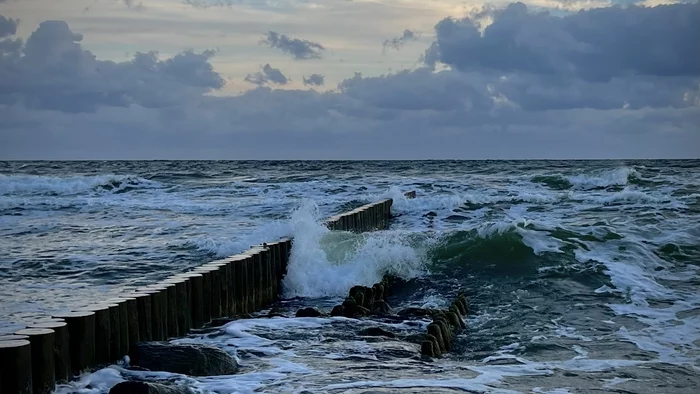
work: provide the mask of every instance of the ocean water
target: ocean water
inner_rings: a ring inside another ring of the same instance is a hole
[[[127,378],[174,381],[204,392],[374,393],[521,392],[546,393],[633,392],[692,393],[700,383],[700,161],[423,161],[419,162],[0,162],[0,330],[9,331],[36,316],[91,302],[243,250],[256,243],[287,235],[295,236],[283,300],[272,309],[291,317],[298,307],[313,306],[327,312],[356,284],[370,285],[388,273],[405,278],[389,300],[395,311],[410,306],[436,307],[450,302],[459,288],[466,290],[471,308],[466,330],[458,335],[453,353],[435,361],[420,360],[417,336],[428,322],[390,319],[300,318],[266,317],[267,312],[179,340],[220,346],[239,360],[242,370],[235,376],[196,378],[171,374],[128,371],[118,364],[87,375],[57,392],[105,393],[116,383]],[[394,218],[387,230],[358,234],[330,232],[317,223],[323,218],[387,196],[394,198]],[[378,325],[398,335],[392,339],[360,336],[360,329]],[[403,192],[417,190],[417,199],[403,199]]]

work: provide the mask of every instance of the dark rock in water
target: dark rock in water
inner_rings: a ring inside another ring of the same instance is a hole
[[[426,340],[421,343],[421,354],[424,356],[431,357],[435,357],[435,354],[433,348],[433,342],[429,340]]]
[[[427,217],[433,217],[437,216],[437,213],[433,212],[435,211],[431,211],[422,216]]]
[[[394,313],[393,309],[390,307],[386,301],[381,300],[379,301],[375,301],[372,309],[372,313],[376,315],[393,315]]]
[[[372,327],[365,329],[361,330],[358,334],[360,335],[367,336],[382,336],[390,338],[395,338],[396,336],[395,334],[379,327]]]
[[[193,391],[186,387],[182,386],[169,386],[153,383],[130,381],[125,381],[117,384],[110,389],[109,394],[193,394]]]
[[[160,371],[183,374],[193,376],[213,376],[234,374],[239,369],[235,359],[225,352],[217,348],[209,346],[196,344],[173,344],[165,342],[140,342],[130,353],[132,364],[153,371]]]
[[[354,298],[350,297],[348,297],[342,304],[344,316],[350,318],[354,317],[357,313],[358,307]]]
[[[332,309],[331,314],[331,316],[344,316],[344,309],[343,305],[337,305]]]
[[[296,314],[296,317],[317,317],[321,316],[321,313],[317,310],[313,308],[308,307],[308,308],[299,309]]]
[[[361,306],[357,306],[356,316],[369,316],[373,313],[368,309],[366,308]]]
[[[461,222],[468,219],[467,217],[460,215],[451,215],[447,217],[443,220],[457,222]]]
[[[411,307],[398,311],[397,315],[402,316],[433,316],[435,313],[435,311],[431,309],[417,308]]]
[[[377,300],[381,300],[385,299],[384,288],[385,287],[381,284],[376,284],[372,286],[373,290],[375,302]]]

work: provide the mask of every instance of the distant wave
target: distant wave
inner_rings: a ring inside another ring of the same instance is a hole
[[[161,188],[163,186],[158,182],[131,175],[111,175],[58,177],[29,175],[0,175],[0,195],[26,196],[39,195],[57,196],[66,195],[96,194],[109,193],[114,194],[125,193],[136,190]]]
[[[586,190],[603,189],[614,186],[625,186],[636,182],[640,180],[639,174],[635,169],[627,167],[623,167],[615,169],[596,173],[572,175],[568,176],[560,174],[548,174],[536,175],[531,178],[531,182],[543,184],[554,190],[562,190],[575,189]]]

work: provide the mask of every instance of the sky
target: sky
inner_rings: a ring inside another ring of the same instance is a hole
[[[700,158],[700,3],[696,0],[536,0],[527,2],[436,0],[0,0],[0,160],[227,159],[525,159]]]

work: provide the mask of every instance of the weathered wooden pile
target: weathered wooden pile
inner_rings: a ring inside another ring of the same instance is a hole
[[[288,237],[276,241],[254,246],[245,252],[206,264],[191,271],[174,275],[161,282],[147,286],[106,301],[39,319],[13,335],[0,336],[0,359],[4,360],[0,372],[0,393],[46,393],[54,390],[56,382],[65,382],[84,372],[108,365],[132,353],[139,343],[164,340],[186,336],[191,329],[201,328],[213,320],[244,316],[262,309],[279,299],[282,280],[286,272],[293,240]],[[392,199],[385,199],[327,219],[325,223],[331,230],[354,231],[368,231],[385,228],[391,217]],[[363,299],[359,307],[367,305]]]

